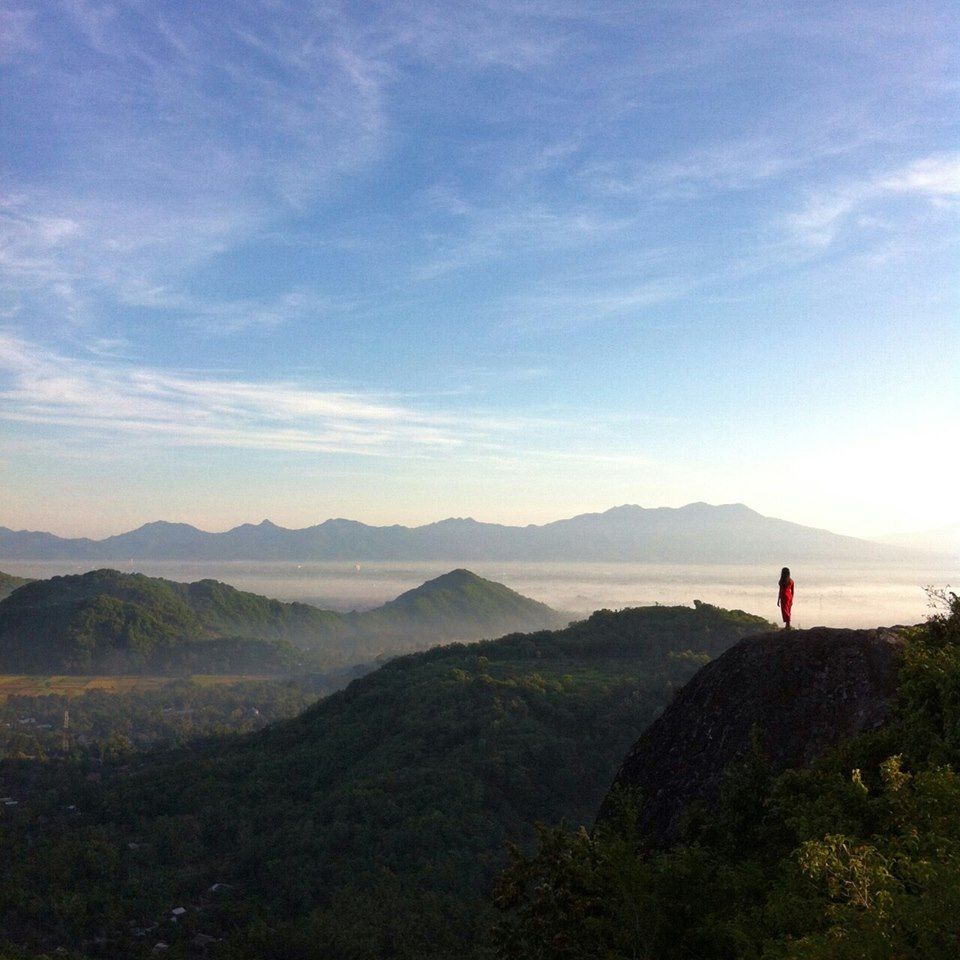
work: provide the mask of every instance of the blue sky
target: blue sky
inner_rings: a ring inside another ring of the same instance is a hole
[[[298,527],[333,516],[412,524],[457,514],[504,522],[537,522],[629,501],[651,506],[741,501],[771,515],[865,536],[958,520],[955,485],[960,356],[960,13],[954,3],[674,2],[406,2],[398,4],[3,0],[0,17],[0,524],[100,536],[160,517],[217,529],[264,517]]]

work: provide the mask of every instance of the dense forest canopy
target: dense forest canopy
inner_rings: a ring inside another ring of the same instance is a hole
[[[10,866],[0,881],[0,913],[7,938],[35,951],[66,945],[90,956],[147,955],[157,941],[169,942],[171,955],[186,955],[196,935],[225,937],[216,954],[223,957],[407,957],[484,956],[492,917],[488,885],[504,863],[506,842],[530,843],[536,820],[590,822],[627,747],[699,665],[747,635],[770,628],[761,618],[700,604],[694,608],[656,607],[599,613],[564,630],[514,635],[470,645],[457,644],[393,660],[295,718],[240,739],[199,742],[182,751],[105,763],[0,764],[0,791],[16,798],[18,806],[2,812],[0,854]],[[169,912],[180,905],[188,912],[171,924]]]

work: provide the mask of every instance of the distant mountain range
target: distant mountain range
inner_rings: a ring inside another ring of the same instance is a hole
[[[24,583],[0,602],[0,673],[289,673],[312,669],[328,669],[371,661],[382,655],[418,650],[455,640],[473,640],[561,626],[570,619],[552,608],[460,568],[405,593],[382,607],[359,613],[342,614],[299,603],[286,603],[241,591],[213,579],[187,584],[104,569]]]
[[[157,521],[129,532],[99,540],[61,538],[46,532],[14,531],[0,526],[0,559],[45,560],[374,561],[613,561],[697,563],[768,563],[776,566],[814,559],[892,559],[903,556],[907,548],[867,541],[764,516],[741,504],[715,505],[695,503],[679,508],[649,508],[627,505],[541,525],[513,526],[479,522],[471,518],[452,518],[413,528],[398,525],[379,527],[344,519],[332,519],[304,529],[285,529],[265,520],[258,524],[244,524],[223,533],[208,533],[189,525]]]

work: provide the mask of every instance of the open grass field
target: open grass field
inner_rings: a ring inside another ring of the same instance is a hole
[[[185,679],[201,686],[213,686],[266,680],[271,678],[263,676],[239,675],[194,675],[187,677],[155,676],[80,676],[8,675],[0,674],[0,703],[12,696],[41,696],[45,695],[78,696],[95,689],[119,694],[151,691]]]

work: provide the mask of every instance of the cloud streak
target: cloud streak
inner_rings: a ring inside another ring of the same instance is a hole
[[[640,318],[653,308],[682,299],[693,291],[694,285],[691,281],[676,277],[665,276],[624,286],[622,280],[614,285],[601,285],[590,288],[555,288],[548,291],[534,291],[504,299],[497,308],[504,326],[522,331],[539,330],[554,331],[564,328],[590,325],[610,321],[628,322]]]
[[[883,204],[899,199],[922,203],[926,209],[947,207],[956,208],[960,202],[960,153],[934,155],[918,159],[900,169],[845,183],[830,189],[816,191],[810,195],[802,208],[787,217],[785,224],[789,234],[798,242],[810,248],[826,248],[832,245],[846,224],[856,217],[876,211],[879,215],[865,220],[868,225],[882,224]],[[896,223],[904,222],[901,216]]]
[[[107,360],[82,360],[49,353],[24,340],[0,334],[0,370],[6,382],[0,392],[0,420],[81,430],[73,439],[82,446],[95,437],[138,443],[398,457],[431,457],[453,450],[499,449],[516,433],[558,426],[558,421],[487,413],[432,410],[390,397],[366,392],[315,389],[288,382],[263,382],[197,377]]]
[[[629,218],[601,213],[585,206],[578,209],[555,209],[545,203],[519,208],[506,206],[479,210],[465,210],[456,218],[465,220],[447,235],[431,238],[435,254],[413,269],[413,278],[418,281],[427,281],[508,257],[533,252],[574,250],[585,246],[603,243],[628,229],[631,222]]]
[[[0,14],[0,56],[11,60],[11,74],[60,145],[56,166],[36,165],[0,198],[0,274],[7,292],[1,307],[15,305],[50,324],[92,324],[115,305],[150,306],[161,290],[167,298],[185,297],[190,274],[311,204],[380,155],[386,121],[382,97],[391,72],[333,10],[310,4],[279,4],[272,17],[259,19],[243,4],[224,8],[218,17],[199,7],[180,17],[139,4],[92,3],[69,0],[66,18],[38,18],[32,5]],[[206,308],[193,310],[195,320],[226,332],[283,322],[283,303],[252,302],[245,321],[230,302],[218,303],[215,296]]]

